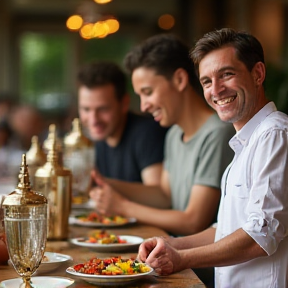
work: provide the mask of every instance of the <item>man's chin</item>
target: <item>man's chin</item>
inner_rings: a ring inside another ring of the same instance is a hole
[[[101,134],[97,134],[93,133],[95,134],[90,133],[90,138],[94,141],[102,141],[106,139],[107,138],[106,135]]]
[[[162,120],[158,122],[160,126],[165,127],[166,127],[166,128],[171,126],[172,125],[169,121],[162,119],[160,119]]]

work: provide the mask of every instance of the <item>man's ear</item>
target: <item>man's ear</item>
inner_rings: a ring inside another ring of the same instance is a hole
[[[265,79],[266,75],[266,71],[265,64],[262,62],[257,62],[254,66],[252,70],[252,75],[254,79],[255,84],[258,86],[262,85]]]
[[[189,81],[188,75],[186,71],[182,68],[179,68],[174,72],[173,77],[173,82],[176,87],[177,87],[178,91],[183,91],[186,87]]]

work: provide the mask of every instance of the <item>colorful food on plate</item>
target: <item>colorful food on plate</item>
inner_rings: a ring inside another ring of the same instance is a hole
[[[88,214],[83,214],[75,216],[75,218],[81,221],[86,222],[92,222],[106,224],[123,224],[128,223],[129,220],[128,219],[121,216],[112,216],[110,217],[101,215],[95,212],[91,212]]]
[[[111,234],[104,230],[97,230],[90,233],[89,238],[84,240],[84,241],[88,243],[103,244],[120,244],[127,243],[127,240],[121,239],[122,238],[114,234]]]
[[[73,267],[76,272],[87,274],[98,275],[130,275],[144,273],[148,272],[152,269],[145,264],[133,259],[122,259],[119,255],[119,257],[106,258],[106,259],[93,258],[88,261],[84,263],[78,264]]]

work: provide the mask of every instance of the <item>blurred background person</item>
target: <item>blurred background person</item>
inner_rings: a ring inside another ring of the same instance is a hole
[[[6,121],[11,110],[16,104],[16,101],[12,100],[13,95],[8,94],[3,92],[0,92],[0,121],[6,120],[4,121]]]
[[[1,121],[0,128],[0,134],[3,138],[0,154],[0,166],[1,188],[4,194],[5,193],[11,192],[17,183],[17,177],[22,154],[28,151],[31,145],[31,138],[35,135],[39,136],[43,133],[44,123],[43,119],[38,109],[28,105],[15,105],[7,115],[6,119]]]
[[[31,145],[31,138],[35,135],[41,138],[44,132],[44,120],[39,110],[33,106],[24,104],[16,106],[12,109],[10,114],[8,118],[8,122],[12,130],[13,134],[11,140],[11,145],[13,145],[24,152],[28,151]]]
[[[126,89],[126,76],[119,66],[111,62],[105,62],[94,62],[86,65],[78,72],[78,80],[79,84],[78,97],[79,114],[82,124],[87,131],[91,139],[95,141],[96,157],[95,167],[106,177],[128,181],[139,182],[149,185],[159,184],[162,167],[164,139],[167,129],[159,126],[159,124],[154,122],[152,118],[145,115],[140,115],[129,111],[130,99]]]

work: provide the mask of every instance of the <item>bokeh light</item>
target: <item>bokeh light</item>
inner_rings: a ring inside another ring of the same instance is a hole
[[[106,37],[109,33],[109,29],[108,25],[104,22],[103,21],[99,21],[95,23],[93,27],[92,36],[93,38],[97,37],[95,38],[102,38]]]
[[[108,19],[104,22],[108,25],[109,29],[109,33],[111,34],[117,32],[119,30],[120,24],[118,20],[114,19]]]
[[[158,25],[161,29],[168,30],[169,30],[174,27],[175,23],[175,20],[173,16],[169,14],[163,14],[165,15],[161,15],[158,19]]]
[[[91,39],[92,37],[93,30],[94,24],[90,23],[86,23],[88,24],[84,24],[81,28],[79,32],[82,38],[87,39]]]
[[[101,4],[105,4],[110,2],[113,0],[94,0],[96,3]]]
[[[68,29],[74,31],[78,31],[81,27],[83,24],[83,20],[81,16],[79,15],[73,15],[69,17],[66,22],[66,25]]]

